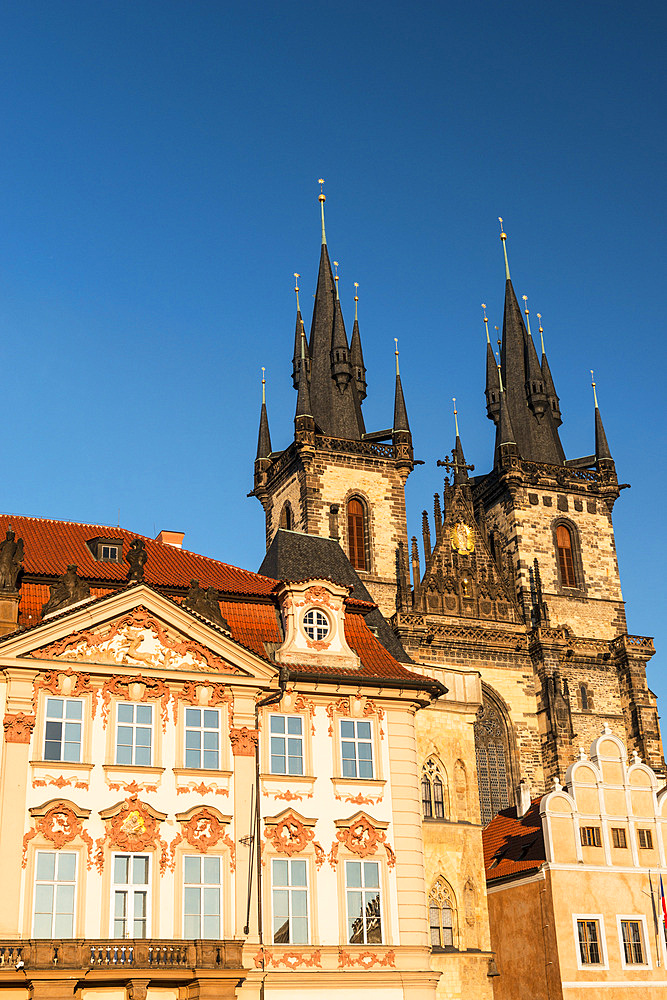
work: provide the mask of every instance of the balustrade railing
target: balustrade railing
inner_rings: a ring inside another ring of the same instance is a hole
[[[0,941],[0,967],[3,971],[56,968],[74,968],[86,970],[119,969],[168,969],[173,970],[198,968],[207,970],[241,968],[242,941],[230,940],[111,939],[29,939],[21,941]]]

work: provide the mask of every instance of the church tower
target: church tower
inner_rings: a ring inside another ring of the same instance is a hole
[[[264,395],[262,404],[253,491],[265,511],[267,550],[279,528],[338,539],[361,579],[387,618],[399,608],[407,609],[409,600],[409,571],[407,565],[407,534],[404,487],[413,466],[412,441],[397,360],[394,415],[391,428],[367,433],[362,411],[367,386],[358,317],[358,297],[355,293],[355,314],[351,338],[348,342],[338,287],[338,265],[334,260],[335,274],[329,257],[324,214],[325,195],[321,189],[319,199],[321,214],[321,245],[319,267],[310,333],[307,338],[300,308],[298,278],[296,274],[296,319],[291,378],[297,394],[293,440],[284,451],[272,451]]]
[[[526,296],[521,310],[510,275],[505,232],[501,231],[505,271],[504,320],[497,360],[490,340],[486,312],[486,411],[496,427],[492,469],[484,475],[470,476],[458,430],[451,457],[440,463],[447,471],[443,495],[436,494],[433,511],[434,533],[426,510],[423,515],[424,573],[416,539],[412,538],[413,611],[395,615],[395,626],[406,650],[416,662],[447,668],[453,666],[475,672],[481,676],[483,701],[474,729],[481,816],[484,823],[522,794],[542,792],[554,777],[562,779],[581,747],[590,745],[604,723],[625,734],[628,745],[659,774],[666,772],[655,699],[646,682],[646,665],[654,651],[652,638],[628,635],[611,516],[621,490],[593,385],[592,454],[568,460],[558,434],[562,421],[560,402],[546,355],[540,315],[541,359],[533,342]]]

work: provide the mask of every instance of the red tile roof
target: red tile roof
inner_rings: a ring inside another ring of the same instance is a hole
[[[17,536],[24,539],[24,572],[31,575],[60,576],[66,571],[68,564],[77,564],[79,575],[90,581],[126,581],[129,567],[127,563],[104,562],[96,560],[86,542],[98,537],[122,539],[123,554],[126,554],[133,538],[143,538],[148,558],[145,567],[145,581],[155,586],[188,587],[192,578],[198,579],[202,587],[212,586],[227,594],[250,595],[269,595],[276,584],[275,580],[120,528],[2,514],[0,518],[0,538],[4,537],[7,528],[11,525]]]
[[[546,859],[541,818],[539,812],[541,797],[532,801],[531,806],[523,817],[517,817],[516,807],[500,811],[484,830],[482,836],[487,883],[515,877],[538,868]]]
[[[86,542],[99,537],[122,539],[124,555],[134,537],[144,538],[148,557],[145,567],[145,582],[159,590],[165,588],[172,599],[180,602],[192,578],[198,579],[202,587],[213,586],[221,592],[221,611],[235,640],[265,660],[273,662],[272,651],[284,641],[275,592],[279,582],[268,577],[229,565],[119,528],[0,514],[0,539],[11,523],[17,538],[24,539],[24,573],[19,610],[19,628],[35,626],[41,619],[41,609],[49,597],[48,580],[62,575],[70,563],[78,566],[78,574],[91,584],[91,596],[100,597],[115,592],[126,583],[128,563],[101,562],[95,559]],[[305,664],[298,670],[302,673],[354,676],[406,682],[410,687],[432,688],[436,682],[413,673],[395,659],[368,628],[363,615],[375,605],[351,597],[346,600],[346,638],[359,657],[362,665],[360,671],[343,671]],[[172,593],[178,587],[180,594]]]

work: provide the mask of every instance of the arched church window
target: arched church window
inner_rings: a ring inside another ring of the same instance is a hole
[[[508,807],[510,803],[509,788],[510,773],[507,728],[498,706],[486,699],[477,714],[474,729],[481,821],[484,826],[501,810]]]
[[[579,685],[579,707],[581,711],[586,712],[592,711],[594,707],[593,702],[593,694],[589,689],[587,684],[583,683]]]
[[[281,511],[279,523],[279,528],[287,530],[293,530],[293,519],[291,505],[287,501],[283,506]]]
[[[444,819],[446,814],[446,780],[442,768],[434,758],[429,758],[425,763],[422,770],[422,779],[421,783],[423,816],[426,819]]]
[[[351,498],[347,505],[348,546],[350,562],[355,569],[366,570],[367,566],[365,537],[366,533],[366,513],[363,503],[357,498]]]
[[[573,545],[572,534],[569,528],[564,524],[558,524],[556,531],[556,539],[557,553],[562,587],[577,587],[576,581],[573,554]]]
[[[455,948],[456,924],[456,911],[455,898],[452,890],[443,877],[438,877],[430,891],[429,898],[429,918],[431,947],[440,950]]]

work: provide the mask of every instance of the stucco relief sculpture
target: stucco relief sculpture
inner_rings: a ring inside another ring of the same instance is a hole
[[[3,724],[6,742],[10,743],[29,744],[35,724],[35,715],[27,715],[21,712],[14,714],[9,713],[4,716]]]
[[[170,635],[162,622],[144,608],[139,607],[118,620],[93,630],[81,631],[36,650],[31,655],[37,658],[57,658],[66,660],[125,665],[142,664],[158,670],[171,669],[189,669],[197,671],[215,671],[234,673],[238,671],[202,645],[192,640]]]
[[[374,855],[380,845],[384,846],[387,856],[387,864],[389,868],[393,868],[396,862],[395,853],[386,839],[386,835],[384,831],[375,827],[366,815],[362,813],[339,829],[336,834],[337,841],[351,852],[363,858]],[[337,851],[332,848],[329,857],[333,867],[337,861]]]
[[[31,840],[40,835],[53,844],[57,851],[78,837],[85,843],[87,850],[87,868],[92,868],[92,856],[93,842],[83,826],[83,820],[89,816],[90,810],[78,810],[71,802],[59,801],[49,808],[38,817],[35,826],[24,835],[23,842],[22,867],[25,868],[27,863],[27,847]]]
[[[23,565],[24,549],[23,539],[16,540],[14,530],[10,526],[7,530],[5,539],[0,545],[0,591],[16,592],[18,577]]]
[[[171,859],[170,866],[173,871],[176,861],[176,848],[179,843],[185,842],[202,854],[206,854],[210,848],[214,847],[219,843],[224,843],[230,851],[230,871],[235,872],[235,844],[229,835],[225,831],[225,824],[229,821],[229,817],[222,817],[217,811],[206,807],[190,810],[190,816],[186,815],[177,817],[182,825],[181,831],[172,842],[170,848]]]
[[[133,795],[118,805],[99,814],[106,824],[105,836],[96,840],[95,865],[100,874],[104,867],[104,849],[106,844],[124,851],[133,852],[144,851],[149,847],[160,848],[160,875],[164,874],[168,866],[169,856],[167,843],[160,837],[160,824],[166,817],[143,802]]]
[[[324,850],[318,842],[314,840],[315,835],[310,822],[305,821],[292,811],[273,821],[266,820],[265,840],[272,845],[277,853],[291,856],[302,851],[312,843],[315,854],[317,867],[320,868],[326,857]]]
[[[201,588],[197,579],[191,579],[190,588],[183,601],[183,606],[191,610],[228,630],[228,624],[222,615],[219,602],[221,594],[213,587]]]

